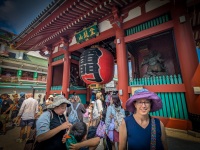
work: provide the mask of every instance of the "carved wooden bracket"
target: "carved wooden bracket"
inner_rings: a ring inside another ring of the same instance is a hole
[[[116,6],[115,6],[111,8],[113,9],[112,10],[113,16],[110,18],[109,19],[110,22],[115,29],[121,29],[122,27],[123,18],[120,13]]]
[[[49,57],[50,56],[52,51],[51,52],[52,47],[50,46],[45,46],[40,50],[39,54],[44,57]]]
[[[60,37],[60,43],[59,41],[60,45],[59,48],[62,48],[63,50],[67,50],[69,46],[69,44],[70,44],[72,40],[70,40],[64,37]]]

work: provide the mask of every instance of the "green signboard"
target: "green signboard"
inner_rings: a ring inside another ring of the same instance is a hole
[[[38,73],[36,72],[33,73],[33,78],[36,79],[38,78]]]
[[[17,70],[17,77],[21,77],[22,75],[22,70]]]
[[[79,61],[80,58],[78,56],[71,54],[71,59],[73,59]]]
[[[93,25],[87,28],[85,28],[79,32],[75,34],[76,39],[77,43],[81,43],[95,37],[99,35],[99,31],[98,28],[97,23],[94,23]]]

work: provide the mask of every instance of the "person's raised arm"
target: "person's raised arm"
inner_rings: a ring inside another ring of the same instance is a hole
[[[5,114],[13,108],[14,104],[12,103],[11,102],[9,108],[3,113]]]
[[[126,145],[127,147],[127,131],[126,124],[124,120],[125,119],[123,119],[121,124],[119,128],[119,150],[125,150],[127,149]]]
[[[38,119],[36,123],[36,127],[37,135],[36,139],[39,143],[40,142],[44,141],[52,137],[62,130],[69,128],[70,128],[71,124],[67,122],[65,122],[61,125],[51,130],[50,130],[49,126],[50,126],[51,115],[50,112],[47,111],[43,113]]]
[[[92,138],[88,140],[75,144],[71,144],[70,149],[71,150],[77,150],[83,147],[89,147],[89,149],[92,149],[97,147],[100,141],[100,138],[99,137],[96,137]]]
[[[62,130],[69,128],[67,129],[69,129],[71,125],[70,123],[66,122],[61,125],[57,127],[42,134],[38,135],[36,139],[37,139],[38,142],[41,142],[51,138],[52,137],[58,133]]]
[[[164,149],[164,150],[168,150],[167,142],[166,135],[165,128],[162,122],[160,120],[161,132],[162,132],[161,135],[161,139]]]

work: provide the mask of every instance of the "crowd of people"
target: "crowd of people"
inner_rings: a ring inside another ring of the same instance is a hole
[[[117,92],[108,92],[104,94],[100,91],[92,92],[90,101],[87,106],[82,104],[79,96],[75,93],[67,100],[64,95],[58,95],[54,94],[49,96],[47,100],[40,93],[37,99],[34,99],[32,93],[27,93],[21,92],[18,98],[18,94],[12,94],[12,100],[8,94],[1,94],[0,101],[0,120],[1,134],[6,135],[6,125],[8,121],[13,126],[21,126],[19,137],[16,142],[20,143],[24,141],[28,142],[30,139],[30,135],[34,130],[35,134],[35,138],[31,144],[31,148],[25,145],[25,149],[44,150],[58,149],[62,150],[71,149],[82,149],[80,150],[96,149],[101,139],[103,139],[103,145],[104,149],[113,150],[117,149],[121,150],[130,149],[145,149],[143,150],[152,149],[159,149],[157,150],[167,149],[166,136],[163,123],[158,118],[152,118],[149,114],[149,112],[153,112],[162,108],[162,101],[156,94],[145,89],[139,89],[126,101],[126,111],[122,106],[122,102],[119,97]]]

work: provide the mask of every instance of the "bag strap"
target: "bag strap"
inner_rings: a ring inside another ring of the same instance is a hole
[[[47,110],[50,114],[50,122],[53,118],[53,114],[52,110],[48,109]]]
[[[156,128],[155,119],[153,118],[151,118],[151,137],[150,150],[156,150]]]
[[[72,102],[71,106],[72,112],[74,109],[73,104]]]
[[[71,113],[73,111],[78,119],[79,121],[79,119],[78,115],[77,110],[80,104],[79,102],[75,109],[74,110],[73,106],[72,104],[72,109]]]
[[[77,110],[80,104],[79,102],[78,105],[77,105],[75,110]]]

